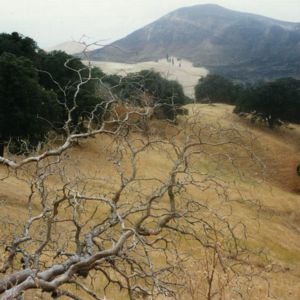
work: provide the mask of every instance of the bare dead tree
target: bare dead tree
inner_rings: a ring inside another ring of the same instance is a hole
[[[251,263],[251,255],[242,242],[247,238],[247,230],[242,221],[233,219],[230,193],[233,186],[221,176],[222,165],[229,165],[239,177],[239,163],[252,157],[251,165],[260,163],[253,154],[250,141],[246,139],[234,128],[209,127],[201,123],[198,116],[183,117],[178,125],[160,122],[160,126],[165,128],[167,132],[164,136],[152,132],[144,133],[132,131],[132,115],[148,119],[151,111],[149,107],[142,109],[131,109],[120,115],[114,106],[118,101],[101,79],[92,78],[90,71],[87,78],[83,78],[81,70],[73,70],[79,77],[71,108],[62,100],[68,115],[64,128],[66,134],[60,143],[49,143],[47,148],[25,158],[12,157],[0,157],[1,168],[1,184],[5,184],[13,177],[16,182],[27,189],[20,200],[26,213],[17,219],[9,214],[2,219],[0,239],[0,300],[21,299],[32,292],[50,294],[52,298],[67,297],[73,299],[103,299],[115,288],[126,292],[129,299],[154,299],[160,296],[180,299],[180,290],[185,291],[186,266],[196,261],[204,250],[207,289],[204,294],[207,299],[212,299],[229,284],[231,275],[238,273],[250,277],[256,274]],[[86,132],[74,132],[71,126],[72,112],[77,106],[77,96],[82,86],[89,80],[98,80],[102,91],[107,96],[98,103],[105,109],[102,119],[95,122],[95,108],[86,122]],[[93,172],[80,167],[85,157],[77,158],[72,147],[78,139],[105,136],[108,147],[101,148],[101,160]],[[148,166],[148,153],[153,153],[164,162],[163,168]],[[225,276],[220,289],[216,287],[220,275]],[[65,90],[54,81],[64,94]],[[205,160],[212,165],[204,165]],[[2,203],[3,208],[8,204]]]

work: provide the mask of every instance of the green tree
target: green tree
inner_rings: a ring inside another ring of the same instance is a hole
[[[266,121],[269,127],[272,128],[279,126],[285,122],[291,122],[300,123],[300,117],[299,113],[300,109],[300,81],[292,78],[283,78],[272,82],[260,83],[246,87],[242,93],[241,93],[236,105],[234,112],[243,115],[243,113],[251,114],[253,122],[260,119]]]
[[[115,90],[118,94],[120,98],[136,105],[143,105],[142,95],[146,93],[152,97],[153,104],[157,105],[163,114],[164,117],[170,119],[174,119],[179,111],[179,107],[183,105],[187,102],[187,98],[184,94],[182,86],[177,81],[164,79],[158,72],[156,72],[149,70],[143,70],[137,73],[132,73],[123,78],[122,79],[120,84],[116,86]]]
[[[206,101],[213,102],[225,103],[230,104],[234,104],[238,94],[239,90],[239,86],[235,85],[229,80],[219,75],[210,74],[205,77],[200,78],[197,85],[195,87],[195,96],[197,101],[200,102]]]
[[[66,129],[75,132],[84,131],[87,118],[91,117],[93,111],[93,121],[98,123],[103,121],[103,108],[101,104],[101,95],[99,85],[99,78],[104,78],[105,74],[99,68],[90,68],[84,65],[80,60],[61,51],[55,51],[48,53],[38,48],[35,41],[18,33],[14,32],[10,34],[0,34],[1,76],[1,88],[0,92],[1,102],[1,155],[5,143],[13,138],[11,145],[15,145],[15,151],[22,150],[20,140],[27,139],[33,146],[43,139],[47,129],[52,128],[59,132],[65,133]],[[37,114],[46,121],[42,124],[35,119],[30,122],[31,117],[36,118]],[[66,127],[66,122],[71,114],[71,120]],[[10,104],[12,109],[8,109]],[[15,122],[15,126],[10,126]]]
[[[52,93],[59,101],[55,104],[53,109],[54,113],[48,115],[47,120],[52,123],[53,127],[60,132],[68,116],[68,110],[74,106],[74,96],[76,95],[76,109],[72,110],[72,122],[71,127],[75,130],[83,130],[85,119],[99,102],[97,91],[97,80],[90,80],[81,86],[78,95],[76,92],[76,88],[80,80],[85,80],[89,75],[89,69],[77,58],[71,56],[61,51],[55,51],[48,53],[38,48],[35,41],[16,32],[10,34],[0,34],[0,55],[5,52],[14,54],[18,57],[25,57],[31,61],[33,66],[39,70],[38,77],[39,84],[44,88]],[[99,69],[93,68],[91,78],[102,77],[105,75]],[[97,105],[98,109],[95,113],[97,117],[101,116],[101,106]]]
[[[21,140],[25,140],[31,146],[37,145],[38,142],[44,140],[49,129],[49,124],[42,119],[48,117],[54,113],[53,108],[54,95],[39,85],[38,80],[38,75],[31,61],[23,57],[17,57],[13,54],[9,53],[3,53],[0,57],[0,146],[0,155],[3,156],[4,143],[11,141],[13,146],[11,150],[23,152],[27,150],[23,148]]]
[[[26,57],[33,61],[33,62],[37,62],[38,58],[38,52],[39,48],[34,40],[28,37],[25,37],[20,34],[16,32],[14,32],[10,34],[4,33],[0,34],[0,55],[5,52],[11,53],[16,55],[17,56],[21,56]]]
[[[283,94],[282,97],[285,98],[285,104],[284,115],[280,117],[285,121],[288,122],[296,123],[300,123],[300,80],[294,79],[296,78],[292,78],[288,77],[290,78],[282,78],[277,80],[276,82],[281,88]]]
[[[74,106],[74,99],[76,108],[72,112],[72,126],[74,130],[84,130],[84,121],[90,114],[94,110],[96,105],[102,100],[98,98],[97,89],[99,82],[99,78],[104,77],[104,73],[100,69],[96,68],[90,69],[81,62],[79,58],[73,57],[61,51],[54,51],[50,53],[41,52],[40,51],[39,74],[39,81],[42,86],[48,90],[55,92],[60,103],[61,103],[59,112],[54,120],[50,120],[56,124],[56,128],[59,129],[63,126],[67,118],[68,111]],[[97,111],[98,117],[101,116],[101,104]],[[78,84],[85,82],[85,83],[81,85],[77,93]]]

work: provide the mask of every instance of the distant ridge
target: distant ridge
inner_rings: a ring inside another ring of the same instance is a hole
[[[169,13],[156,21],[101,49],[95,50],[90,53],[90,59],[95,60],[134,63],[164,58],[168,55],[182,58],[192,61],[195,66],[202,66],[213,72],[217,72],[234,78],[247,80],[266,79],[287,76],[300,77],[300,23],[285,22],[254,14],[238,12],[212,4],[205,4],[181,8]]]
[[[74,41],[68,41],[64,42],[55,46],[44,49],[48,52],[55,51],[53,50],[59,51],[63,51],[71,55],[75,54],[80,53],[85,49],[85,47],[82,43]],[[94,46],[89,46],[88,50],[94,50],[99,48],[100,47]]]

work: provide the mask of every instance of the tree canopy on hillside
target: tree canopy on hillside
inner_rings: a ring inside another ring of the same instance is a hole
[[[94,110],[96,105],[99,104],[99,92],[98,88],[100,79],[106,75],[98,68],[90,68],[84,65],[80,59],[67,54],[61,51],[55,51],[48,53],[41,51],[39,58],[39,81],[42,86],[48,90],[54,91],[58,98],[58,102],[62,104],[55,120],[50,120],[55,123],[55,128],[62,128],[64,123],[68,117],[67,109],[73,107],[74,103],[74,97],[76,97],[76,108],[72,112],[72,124],[75,131],[80,129],[82,130],[84,126],[84,122],[88,115]],[[98,105],[98,109],[94,113],[101,117],[102,108]]]
[[[0,34],[0,54],[3,58],[2,63],[9,57],[1,72],[8,72],[12,76],[5,78],[3,73],[2,90],[18,81],[25,80],[23,87],[16,89],[9,89],[11,98],[19,99],[13,103],[18,114],[14,113],[10,116],[10,110],[3,111],[7,108],[6,93],[2,92],[2,102],[6,102],[2,106],[3,114],[12,121],[21,125],[18,130],[8,130],[3,124],[0,133],[5,143],[12,138],[22,139],[28,137],[27,141],[36,145],[38,140],[42,138],[50,128],[60,133],[66,134],[66,129],[76,132],[85,132],[87,122],[93,114],[93,122],[100,124],[104,119],[102,97],[104,93],[100,90],[106,85],[111,87],[110,92],[113,91],[117,93],[121,101],[127,101],[134,105],[141,105],[145,94],[150,95],[152,102],[161,109],[164,118],[174,119],[178,112],[177,108],[185,102],[185,98],[182,87],[175,81],[170,81],[162,78],[160,74],[152,71],[142,71],[136,74],[130,74],[121,80],[113,76],[107,76],[99,69],[95,67],[84,65],[80,59],[67,54],[61,51],[54,51],[47,53],[38,47],[34,40],[14,32],[13,34]],[[34,123],[38,130],[34,130],[27,121],[38,115],[43,118],[35,119]],[[29,84],[22,76],[27,76],[30,71],[30,82],[34,82],[34,87],[29,91]],[[19,143],[14,143],[15,151],[23,151]],[[25,64],[29,65],[28,73],[25,72]],[[25,102],[29,108],[27,110],[23,108]],[[67,129],[65,125],[69,119],[70,124]],[[46,114],[40,112],[41,106]],[[26,112],[32,109],[32,115]],[[2,123],[11,124],[4,120]],[[28,126],[21,126],[25,122]],[[17,62],[21,63],[19,68]]]
[[[39,48],[34,40],[28,37],[23,36],[16,32],[14,32],[10,34],[4,33],[0,34],[0,55],[5,52],[11,53],[17,56],[22,56],[27,58],[35,62],[37,61],[38,57],[38,52]]]
[[[105,75],[99,69],[86,66],[78,59],[60,51],[47,53],[39,48],[33,39],[14,32],[10,34],[0,34],[1,78],[0,86],[1,108],[1,125],[0,129],[1,143],[1,152],[3,156],[3,146],[9,141],[15,140],[11,144],[11,150],[25,152],[20,142],[15,142],[24,140],[32,146],[43,140],[48,130],[52,129],[61,132],[65,131],[64,124],[69,118],[72,123],[69,129],[74,131],[83,130],[85,119],[92,113],[100,121],[102,113],[99,96],[98,81]]]
[[[176,117],[178,108],[186,103],[187,98],[184,94],[182,86],[177,81],[164,79],[158,72],[150,70],[143,70],[137,73],[131,73],[121,79],[120,84],[116,86],[116,90],[120,98],[125,100],[135,105],[144,105],[146,104],[141,102],[145,101],[145,95],[151,96],[148,100],[160,108],[164,118],[166,117],[172,120]]]
[[[289,122],[300,123],[300,80],[292,78],[283,78],[272,82],[260,83],[250,86],[244,88],[236,104],[234,112],[241,114],[242,113],[247,113],[251,115],[253,122],[260,119],[266,121],[270,128],[280,125],[285,122]]]
[[[197,85],[195,87],[195,97],[198,102],[208,102],[212,103],[216,102],[219,103],[234,104],[236,100],[238,93],[239,87],[229,80],[219,75],[214,74],[210,74],[205,77],[200,78]]]
[[[7,53],[3,53],[0,57],[0,145],[1,143],[0,155],[3,156],[3,151],[4,143],[10,142],[10,151],[31,151],[23,147],[25,141],[31,145],[37,145],[38,142],[45,140],[49,126],[45,119],[52,118],[55,113],[55,97],[54,93],[48,91],[38,84],[38,74],[31,61],[23,57],[17,57],[13,54]]]

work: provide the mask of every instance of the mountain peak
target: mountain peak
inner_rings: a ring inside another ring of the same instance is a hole
[[[178,9],[150,24],[136,31],[108,47],[92,52],[91,59],[132,63],[136,62],[156,60],[164,58],[168,55],[185,59],[191,61],[197,66],[205,67],[211,71],[215,71],[235,77],[259,78],[264,79],[270,76],[300,76],[300,28],[299,23],[285,22],[253,14],[234,11],[214,4],[203,4]]]
[[[223,15],[229,12],[231,12],[231,10],[215,4],[200,4],[196,5],[185,7],[180,8],[171,12],[164,17],[168,17],[176,15],[187,16],[191,18],[193,18],[205,15]]]
[[[222,6],[215,4],[196,4],[198,5],[194,5],[180,8],[174,11],[194,10],[199,10],[207,12],[223,11],[230,10]]]

